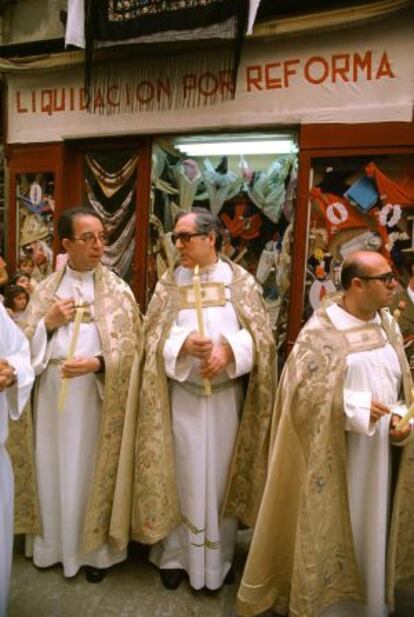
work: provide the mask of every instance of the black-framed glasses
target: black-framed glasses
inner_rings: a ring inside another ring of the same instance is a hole
[[[207,235],[205,233],[195,232],[173,232],[171,235],[171,239],[173,244],[176,245],[176,244],[179,239],[182,244],[188,244],[194,236],[195,237],[199,236],[203,236]]]
[[[108,240],[108,235],[105,231],[97,234],[90,232],[86,232],[79,237],[73,237],[72,240],[81,242],[85,244],[91,244],[94,242],[99,242],[105,245]]]
[[[389,284],[392,282],[396,281],[396,277],[392,271],[375,276],[359,276],[358,278],[362,279],[363,280],[379,280],[383,282],[385,284]]]

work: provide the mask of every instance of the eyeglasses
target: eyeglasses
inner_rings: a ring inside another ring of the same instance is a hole
[[[358,278],[362,279],[363,280],[379,280],[383,282],[383,283],[387,285],[391,283],[392,282],[396,281],[396,277],[392,271],[381,274],[377,276],[359,276]]]
[[[85,244],[91,244],[95,242],[99,242],[105,245],[108,241],[108,237],[107,233],[103,232],[99,233],[100,234],[95,234],[91,232],[87,232],[78,237],[73,237],[72,240],[81,242]]]
[[[173,244],[176,245],[176,244],[179,239],[182,244],[188,244],[191,240],[194,237],[199,236],[203,236],[207,235],[205,233],[193,232],[194,233],[186,232],[181,232],[175,233],[174,231],[171,235],[171,239]]]

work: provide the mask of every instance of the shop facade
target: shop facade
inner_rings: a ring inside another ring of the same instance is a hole
[[[144,310],[157,278],[172,259],[168,237],[174,212],[197,205],[211,209],[221,217],[227,233],[229,257],[250,268],[264,286],[271,316],[284,328],[284,342],[291,346],[304,320],[326,295],[338,288],[339,265],[351,248],[374,248],[387,255],[401,276],[412,246],[412,216],[414,212],[414,72],[412,68],[414,11],[406,11],[383,20],[313,36],[248,41],[244,46],[235,98],[228,99],[229,77],[221,71],[176,72],[173,79],[161,62],[145,79],[131,87],[124,69],[88,101],[83,86],[82,56],[76,52],[47,59],[32,59],[7,69],[7,263],[14,269],[24,248],[41,239],[55,256],[60,252],[54,226],[60,211],[74,205],[89,204],[104,216],[112,238],[106,256],[107,263],[128,280]],[[212,154],[191,155],[178,148],[186,142],[202,144],[213,142],[269,144],[276,141],[275,151],[229,154],[225,147]],[[277,150],[277,142],[290,142],[286,150]]]

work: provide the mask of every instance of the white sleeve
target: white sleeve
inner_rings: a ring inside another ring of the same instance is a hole
[[[28,341],[22,332],[10,318],[7,314],[3,307],[1,307],[2,312],[0,328],[2,343],[5,353],[0,353],[14,369],[16,377],[16,381],[14,385],[5,389],[10,415],[13,420],[19,418],[28,399],[34,379],[34,375],[30,360],[30,354]]]
[[[233,379],[248,373],[252,370],[254,361],[254,342],[250,333],[245,329],[241,329],[237,333],[222,335],[222,338],[229,344],[232,349],[235,360],[226,368],[229,378]]]
[[[47,331],[43,318],[38,323],[30,344],[32,361],[32,364],[36,375],[41,374],[45,369],[49,361],[51,352],[51,346],[47,343],[52,341],[48,339]]]
[[[370,420],[372,394],[368,391],[357,391],[345,388],[343,397],[344,401],[344,411],[346,416],[345,423],[345,430],[352,431],[369,436],[372,436],[376,430],[376,423],[371,423]]]
[[[164,345],[163,353],[165,368],[167,376],[178,381],[183,382],[187,380],[188,378],[194,363],[194,359],[188,355],[178,358],[179,353],[186,339],[194,330],[189,328],[185,328],[174,324]]]

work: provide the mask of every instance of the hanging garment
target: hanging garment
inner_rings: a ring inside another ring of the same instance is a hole
[[[177,183],[179,190],[179,204],[182,209],[187,212],[191,210],[198,187],[202,179],[202,175],[198,165],[194,160],[184,160],[178,162],[172,169],[173,175]]]
[[[133,197],[135,193],[135,185],[129,192],[120,206],[112,213],[105,209],[103,205],[97,200],[87,179],[84,179],[89,203],[102,219],[105,225],[113,229],[118,226],[126,215],[130,206]]]
[[[291,157],[285,157],[275,160],[266,172],[258,173],[254,180],[252,189],[248,190],[248,195],[256,206],[274,223],[278,222],[282,212],[282,208],[285,198],[286,189],[285,188],[285,181],[288,175],[294,159]]]
[[[246,211],[247,209],[247,204],[243,202],[241,203],[236,203],[234,209],[234,216],[232,217],[227,213],[223,213],[220,218],[226,227],[230,231],[232,238],[240,238],[244,240],[251,240],[258,237],[260,234],[260,229],[262,225],[262,220],[259,212],[252,215],[247,215]]]
[[[294,212],[294,204],[296,197],[297,188],[298,166],[298,160],[297,157],[292,165],[290,172],[289,181],[285,194],[284,201],[282,207],[283,213],[287,221],[289,222],[292,220]]]
[[[218,215],[225,201],[227,201],[235,197],[240,191],[242,187],[242,178],[235,173],[231,171],[221,173],[215,169],[209,159],[204,159],[204,169],[202,172],[204,182],[209,198],[211,211],[214,215]]]
[[[122,277],[125,276],[131,262],[133,256],[135,244],[135,228],[136,214],[134,212],[117,239],[112,243],[106,246],[103,258],[102,263]]]
[[[394,205],[397,204],[403,207],[410,207],[414,206],[414,194],[410,194],[406,192],[397,184],[389,178],[382,172],[379,169],[374,162],[370,162],[365,169],[368,176],[374,180],[381,200],[384,205],[390,204]]]
[[[108,172],[93,158],[88,153],[85,157],[86,162],[95,179],[106,197],[110,198],[116,194],[126,183],[132,176],[136,169],[138,157],[137,155],[132,156],[118,171],[112,173]]]

